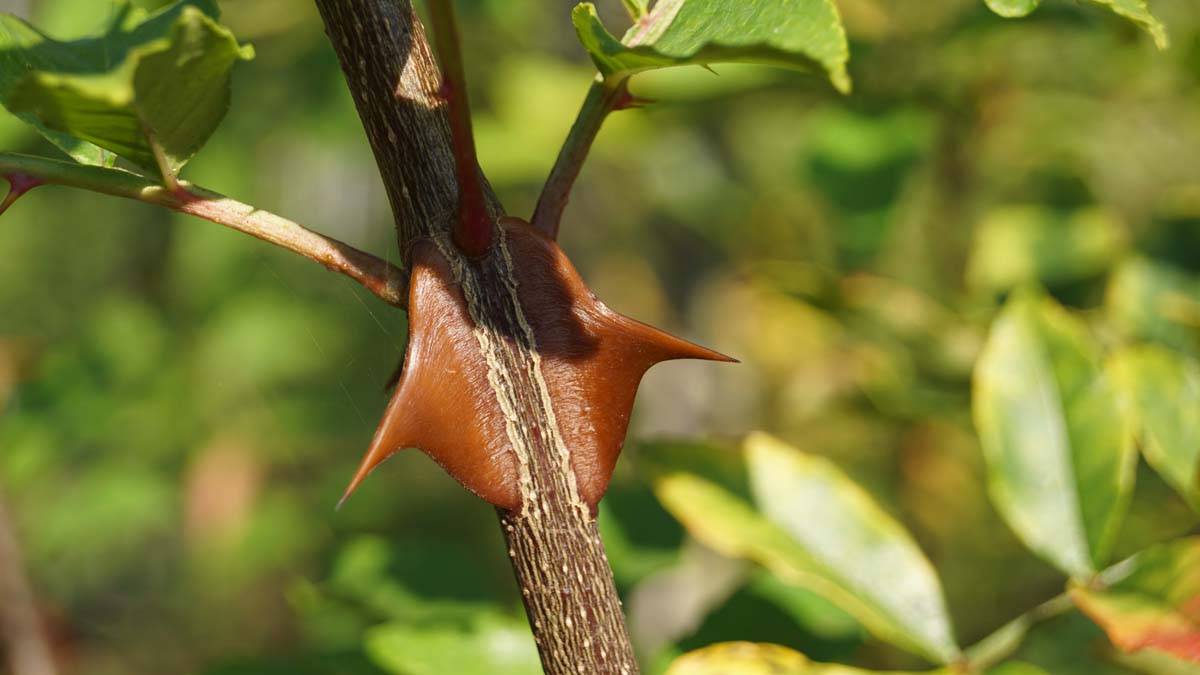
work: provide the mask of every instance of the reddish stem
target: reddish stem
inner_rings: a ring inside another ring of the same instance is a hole
[[[429,5],[435,41],[435,46],[442,72],[441,94],[447,103],[458,187],[458,211],[452,234],[454,243],[468,256],[479,257],[487,253],[491,245],[493,224],[489,210],[479,167],[473,135],[461,48],[454,13],[453,0],[430,0]]]
[[[6,174],[3,176],[9,183],[10,187],[8,193],[0,203],[0,215],[5,212],[23,195],[34,188],[44,184],[44,181],[24,173],[15,172]]]

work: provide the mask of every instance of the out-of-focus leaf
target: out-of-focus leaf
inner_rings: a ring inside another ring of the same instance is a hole
[[[1035,206],[1011,206],[994,210],[986,215],[979,224],[968,265],[968,282],[972,287],[998,292],[1031,282],[1055,283],[1075,280],[1098,274],[1107,269],[1125,248],[1126,236],[1119,220],[1109,212],[1094,208],[1083,209],[1062,217],[1047,209]]]
[[[532,636],[525,621],[497,613],[479,612],[462,622],[433,623],[424,625],[407,622],[390,623],[368,631],[364,642],[368,655],[383,669],[396,675],[443,675],[449,673],[460,675],[530,675],[541,672],[540,659]]]
[[[1027,15],[1037,8],[1040,0],[986,0],[986,4],[992,11],[1001,16],[1009,18],[1022,17]]]
[[[727,62],[750,62],[825,71],[838,91],[849,92],[850,80],[845,68],[849,55],[845,34],[836,7],[831,0],[760,0],[756,2],[729,3],[718,0],[661,0],[619,40],[604,27],[591,3],[580,3],[573,12],[573,20],[578,37],[604,77],[623,76],[644,70],[670,66]]]
[[[685,654],[673,662],[664,675],[870,675],[874,673],[885,675],[882,671],[873,671],[836,664],[826,664],[810,661],[804,654],[780,645],[748,642],[727,642],[710,645]],[[933,675],[946,672],[943,668],[936,671],[925,671],[924,675]],[[887,671],[886,675],[917,675],[896,671]]]
[[[1152,37],[1160,50],[1168,47],[1169,41],[1165,27],[1150,11],[1145,0],[1090,0],[1094,3],[1107,7],[1116,14],[1129,20],[1148,32]],[[998,15],[1006,17],[1024,17],[1038,7],[1040,0],[985,0],[988,7]]]
[[[870,498],[827,461],[805,455],[766,436],[754,436],[747,443],[747,460],[754,492],[765,512],[707,479],[687,472],[670,473],[659,480],[655,489],[665,507],[701,542],[727,555],[754,559],[785,581],[811,589],[846,611],[879,638],[941,664],[952,660],[958,655],[943,604],[940,585],[931,567],[901,526],[893,521]],[[797,509],[812,510],[797,518]]]
[[[1071,576],[1086,577],[1107,562],[1117,530],[1126,510],[1132,486],[1136,448],[1112,386],[1099,365],[1098,349],[1082,324],[1050,299],[1029,291],[1015,294],[995,322],[975,372],[973,404],[975,421],[988,467],[990,493],[1001,515],[1032,550]]]
[[[1109,284],[1106,294],[1106,309],[1111,319],[1127,337],[1162,342],[1177,349],[1194,352],[1200,347],[1200,284],[1181,271],[1143,258],[1131,258],[1118,267]]]
[[[1114,380],[1130,411],[1141,442],[1142,452],[1149,464],[1198,511],[1200,511],[1200,364],[1196,360],[1157,346],[1147,345],[1121,351],[1113,357],[1109,364]]]
[[[871,497],[826,459],[804,453],[764,434],[755,434],[746,441],[747,458],[754,497],[764,515],[798,542],[859,597],[873,604],[904,627],[909,639],[942,663],[953,659],[958,653],[935,571],[906,530],[875,503]]]
[[[56,42],[14,16],[0,16],[0,103],[32,124],[81,163],[112,164],[102,148],[146,168],[176,173],[208,139],[228,109],[230,72],[236,61],[253,57],[250,47],[239,47],[232,33],[214,21],[219,12],[212,0],[186,0],[153,14],[122,3],[104,36],[72,42]]]
[[[1077,606],[1104,629],[1113,643],[1123,650],[1132,652],[1144,649],[1151,649],[1169,653],[1186,661],[1200,663],[1200,538],[1193,537],[1167,543],[1142,552],[1133,561],[1133,571],[1125,578],[1107,589],[1099,590],[1080,585],[1072,588],[1070,593]]]

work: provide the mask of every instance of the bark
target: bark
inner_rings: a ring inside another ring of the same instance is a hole
[[[500,520],[530,622],[547,675],[607,674],[630,675],[638,671],[611,573],[593,514],[579,496],[541,372],[536,345],[516,294],[512,260],[502,236],[483,259],[466,259],[450,242],[449,235],[458,200],[455,167],[448,123],[439,89],[440,75],[410,0],[316,0],[375,154],[394,213],[402,256],[407,264],[409,247],[418,237],[436,239],[459,276],[476,330],[481,331],[497,395],[510,418],[509,439],[521,465],[522,507],[519,512],[500,512]],[[489,190],[489,209],[497,216],[502,210]]]
[[[6,653],[12,675],[56,675],[55,663],[38,614],[34,597],[25,574],[21,553],[4,503],[3,494],[0,494],[0,645]]]

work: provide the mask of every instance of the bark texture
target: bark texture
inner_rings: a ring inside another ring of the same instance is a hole
[[[522,507],[499,515],[529,619],[547,675],[611,674],[633,675],[637,670],[621,607],[593,513],[580,496],[543,375],[537,343],[518,296],[514,260],[504,235],[498,236],[488,256],[468,260],[452,245],[449,235],[457,203],[455,165],[437,68],[410,0],[315,0],[339,58],[384,179],[395,216],[401,251],[407,264],[412,243],[419,239],[430,239],[447,258],[463,291],[480,349],[490,367],[487,376],[506,416],[507,434],[520,467]],[[489,208],[498,216],[502,209],[489,191]]]

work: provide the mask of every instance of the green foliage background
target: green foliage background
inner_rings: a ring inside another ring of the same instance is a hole
[[[910,530],[939,573],[960,644],[971,644],[1063,589],[1063,575],[1024,548],[990,504],[970,405],[972,369],[1005,297],[1018,285],[1041,283],[1107,347],[1135,337],[1196,357],[1200,348],[1200,15],[1189,0],[1154,0],[1174,46],[1163,53],[1136,27],[1094,6],[1051,1],[1020,22],[1000,19],[977,0],[838,0],[851,42],[853,94],[843,98],[819,77],[751,66],[676,69],[638,75],[632,90],[659,103],[608,120],[568,209],[561,242],[597,294],[618,311],[682,333],[744,361],[739,367],[680,362],[659,367],[646,379],[602,522],[636,642],[651,673],[681,652],[718,641],[750,640],[788,645],[815,659],[874,668],[919,668],[921,662],[875,640],[844,613],[758,568],[725,558],[690,539],[656,500],[648,480],[663,465],[715,454],[670,439],[698,439],[720,448],[759,428],[834,462]],[[419,452],[402,453],[377,471],[341,512],[332,511],[386,403],[382,387],[404,348],[406,318],[342,277],[232,231],[136,203],[49,186],[24,197],[0,222],[0,484],[57,648],[70,673],[436,673],[439,649],[452,657],[469,645],[501,654],[521,673],[531,654],[493,509],[465,493]],[[223,21],[259,55],[236,71],[231,114],[184,173],[188,179],[373,251],[396,253],[386,199],[332,51],[308,0],[225,0]],[[527,215],[594,71],[571,30],[571,3],[476,0],[460,3],[482,165],[512,214]],[[1038,626],[1019,654],[1054,674],[1159,672],[1162,665],[1115,656],[1099,628],[1075,612]],[[1113,543],[1115,559],[1196,528],[1196,514],[1143,460],[1131,509]],[[54,37],[72,37],[100,29],[112,9],[106,0],[40,0],[15,4]],[[0,148],[51,155],[53,148],[6,113],[0,120]],[[597,3],[606,26],[623,27],[621,2]]]

